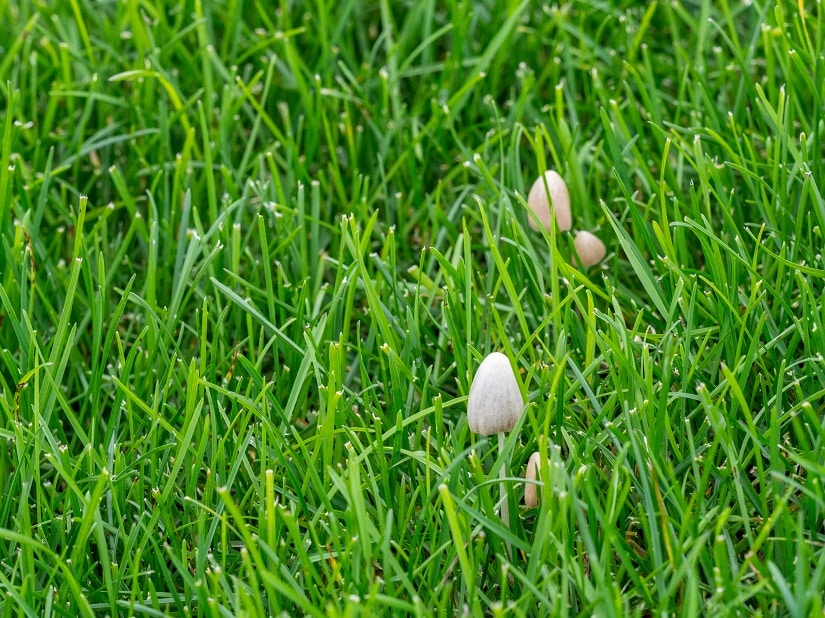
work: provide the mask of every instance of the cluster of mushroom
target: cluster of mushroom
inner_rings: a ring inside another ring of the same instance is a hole
[[[474,433],[486,436],[498,435],[499,451],[504,452],[504,434],[514,428],[522,413],[525,404],[508,356],[494,351],[483,360],[476,373],[470,388],[467,410],[469,426]],[[549,169],[535,181],[530,190],[527,201],[535,216],[530,218],[529,225],[537,231],[540,225],[550,231],[554,214],[557,230],[568,231],[572,228],[572,219],[569,193],[565,182],[557,172]],[[580,263],[585,269],[600,262],[606,256],[606,248],[600,239],[588,231],[579,231],[574,238],[574,245]],[[530,508],[538,506],[537,478],[540,481],[541,455],[535,451],[530,457],[526,467],[525,478],[524,504]],[[509,528],[509,509],[505,484],[506,461],[500,469],[501,487],[501,505],[500,516],[505,526]]]
[[[572,226],[572,219],[569,194],[566,184],[560,175],[552,170],[548,170],[534,182],[529,192],[527,202],[540,224],[549,232],[551,225],[551,213],[555,211],[556,227],[561,231],[569,231]],[[601,240],[589,231],[579,231],[575,237],[574,244],[580,263],[585,269],[598,263],[605,257],[606,249]],[[533,229],[538,230],[539,226],[534,218],[530,217],[528,222]]]
[[[504,447],[504,434],[512,430],[519,420],[525,404],[508,357],[500,352],[492,352],[483,360],[476,373],[470,388],[467,411],[469,426],[473,432],[485,436],[497,435],[501,451]],[[539,470],[540,454],[535,452],[528,462],[526,474],[527,483],[525,489],[524,501],[526,506],[535,507],[538,503],[535,481]],[[509,510],[505,485],[501,482],[501,518],[505,526],[509,528]],[[500,470],[500,478],[506,477],[506,463]]]

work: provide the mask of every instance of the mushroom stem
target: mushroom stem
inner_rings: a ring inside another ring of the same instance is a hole
[[[506,477],[506,461],[505,459],[499,471],[500,483],[500,489],[501,501],[500,516],[505,528],[509,529],[510,525],[509,520],[509,502],[504,481]],[[505,442],[505,437],[504,433],[499,433],[498,438],[499,452],[504,454]],[[506,543],[508,555],[512,554],[510,543]]]

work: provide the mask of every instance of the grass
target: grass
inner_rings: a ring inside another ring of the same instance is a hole
[[[515,0],[388,2],[213,2],[0,0],[0,494],[0,616],[440,615],[822,615],[825,584],[825,345],[824,312],[825,18],[818,2],[532,2]],[[493,441],[470,434],[465,413],[470,381],[483,357],[496,349],[509,355],[529,405],[500,453]],[[576,268],[570,233],[531,231],[524,197],[535,177],[547,167],[559,170],[570,186],[575,228],[593,230],[609,248],[605,262],[584,272]],[[521,508],[523,466],[534,451],[546,452],[538,509]],[[507,461],[511,526],[498,520],[498,471]]]

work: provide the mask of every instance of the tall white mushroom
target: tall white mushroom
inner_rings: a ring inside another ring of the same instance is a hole
[[[528,205],[535,214],[542,226],[549,231],[551,226],[551,203],[554,208],[557,227],[560,231],[568,231],[572,225],[572,219],[569,193],[566,184],[560,175],[551,169],[536,179],[529,192],[527,200]],[[538,230],[539,228],[534,219],[530,217],[527,222],[533,229]]]
[[[493,352],[486,357],[478,368],[470,389],[467,412],[470,429],[475,433],[487,436],[497,434],[500,452],[504,451],[504,433],[512,430],[520,417],[524,407],[524,402],[510,362],[507,356],[498,352]],[[502,505],[501,510],[501,518],[505,526],[509,528],[509,508],[504,482],[501,486]],[[506,477],[506,464],[500,468],[500,478]]]

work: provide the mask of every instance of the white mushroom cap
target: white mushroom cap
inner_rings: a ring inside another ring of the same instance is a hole
[[[574,240],[574,245],[579,257],[579,259],[583,267],[587,268],[600,262],[606,256],[606,250],[605,246],[599,238],[587,231],[581,231],[576,236]]]
[[[569,192],[563,179],[558,173],[552,170],[548,170],[533,183],[527,198],[528,205],[536,215],[540,223],[549,231],[551,224],[551,200],[555,208],[555,215],[558,229],[565,232],[572,227],[572,221]],[[533,229],[540,229],[531,216],[527,221]],[[547,191],[545,188],[546,181]]]
[[[493,352],[486,357],[478,368],[470,389],[467,412],[470,429],[475,433],[487,436],[507,432],[514,427],[521,415],[524,406],[524,402],[508,357],[500,352]]]
[[[539,452],[534,452],[529,459],[526,468],[525,479],[529,481],[535,481],[540,473],[540,463],[541,457]],[[538,488],[536,484],[532,483],[526,483],[525,486],[524,500],[525,506],[532,508],[538,506]]]

